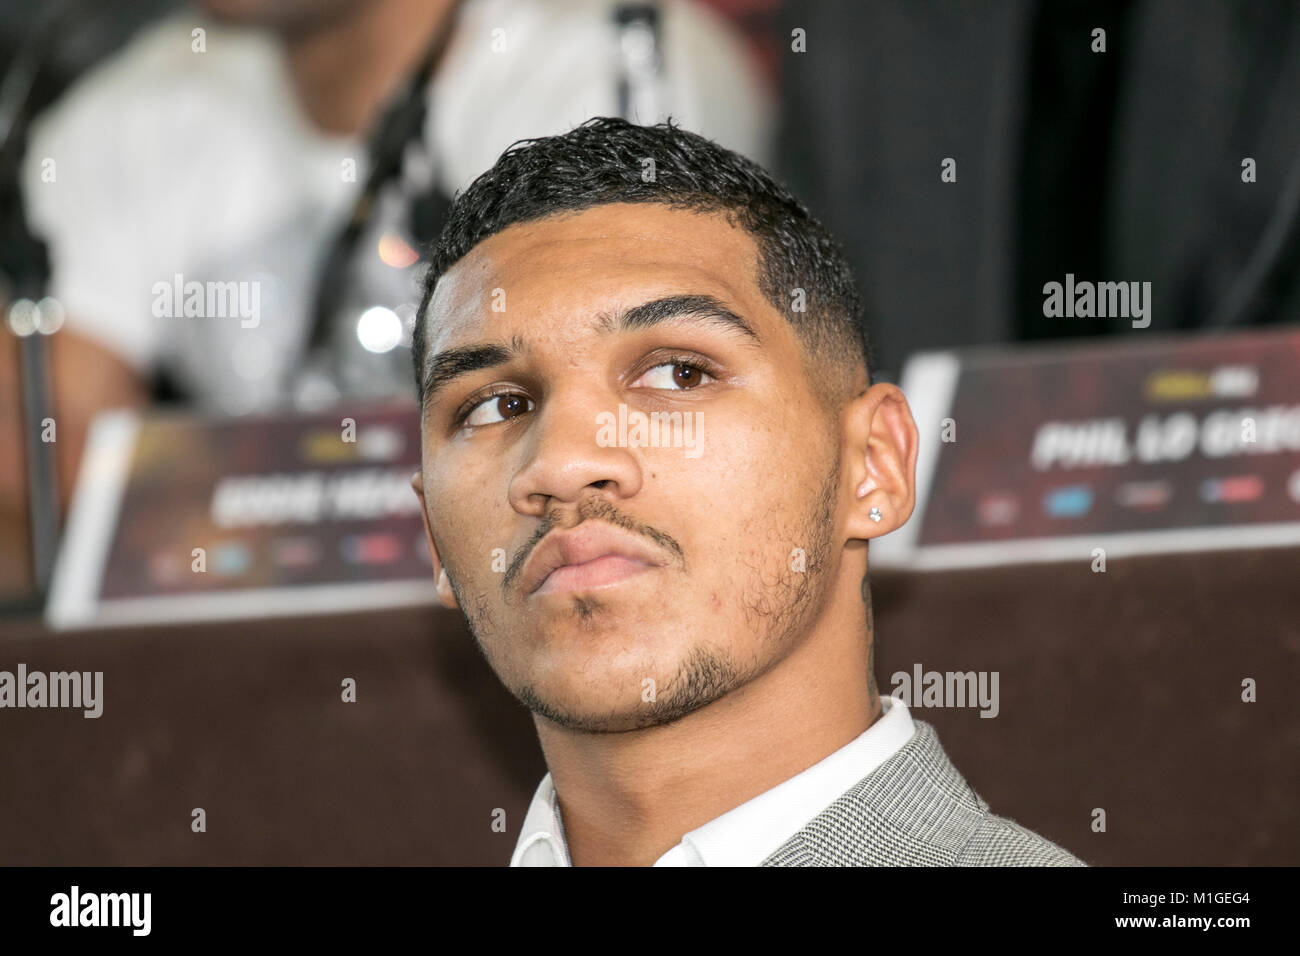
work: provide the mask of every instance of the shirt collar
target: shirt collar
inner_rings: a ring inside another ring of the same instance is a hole
[[[912,737],[915,728],[907,705],[897,697],[882,697],[882,716],[858,737],[806,770],[684,835],[681,842],[657,860],[655,866],[756,866],[850,788],[894,755]],[[510,866],[571,866],[555,791],[549,772],[538,786],[526,816]]]
[[[685,865],[728,866],[756,866],[816,816],[897,752],[911,737],[915,729],[905,702],[887,695],[881,699],[882,715],[875,723],[851,742],[802,772],[685,835],[681,841],[700,857],[702,863]],[[655,865],[678,865],[664,858],[680,856],[672,850]]]
[[[556,794],[549,771],[544,777],[536,790],[523,824],[520,837],[511,860],[510,866],[571,866],[564,837]]]

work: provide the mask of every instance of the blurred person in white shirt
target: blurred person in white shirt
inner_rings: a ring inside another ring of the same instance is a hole
[[[50,341],[62,499],[66,507],[88,425],[103,407],[145,405],[160,370],[199,408],[238,414],[283,404],[295,368],[304,358],[321,257],[345,221],[367,177],[367,138],[457,5],[449,0],[208,0],[198,9],[176,12],[141,32],[125,49],[87,73],[33,127],[24,170],[24,199],[34,232],[49,244],[52,294],[63,304],[67,323]],[[402,176],[451,197],[516,140],[564,131],[588,116],[618,113],[620,62],[612,0],[467,0],[459,9],[445,54],[429,85],[422,148]],[[772,116],[767,90],[727,22],[695,0],[662,0],[659,7],[663,57],[658,115],[634,116],[648,124],[665,116],[765,162]],[[257,315],[187,316],[170,291],[192,282],[257,290]],[[373,260],[390,274],[388,294],[414,301],[418,294],[414,250],[400,242]],[[2,511],[17,512],[22,465],[14,456],[6,468]],[[17,408],[5,410],[6,428],[16,430]],[[399,376],[392,392],[405,393],[407,381]]]

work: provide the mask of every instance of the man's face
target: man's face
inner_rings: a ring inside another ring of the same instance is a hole
[[[721,217],[648,204],[613,204],[511,227],[482,242],[443,276],[429,305],[426,369],[438,366],[446,380],[425,402],[422,470],[412,481],[422,497],[442,602],[461,609],[491,666],[508,689],[540,716],[577,730],[612,731],[664,724],[728,694],[779,663],[806,638],[839,569],[841,452],[838,430],[812,393],[803,351],[787,321],[760,293],[754,240]],[[713,304],[746,323],[756,339],[709,311]],[[614,542],[625,555],[578,563]],[[658,420],[657,448],[651,430],[634,427]],[[547,566],[570,560],[541,583]],[[499,354],[461,350],[497,345]]]

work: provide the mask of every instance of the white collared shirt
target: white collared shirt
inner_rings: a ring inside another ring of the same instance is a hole
[[[806,770],[690,832],[655,862],[654,866],[756,866],[849,789],[895,754],[914,734],[914,725],[905,702],[887,695],[881,699],[882,716],[858,737]],[[531,803],[510,866],[571,866],[554,786],[549,772],[542,780]]]

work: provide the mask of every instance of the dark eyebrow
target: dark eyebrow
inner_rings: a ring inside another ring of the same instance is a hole
[[[483,369],[492,368],[505,364],[527,350],[526,342],[516,334],[508,344],[494,344],[463,346],[446,350],[431,357],[426,366],[425,377],[425,389],[422,412],[428,410],[437,394],[461,377]]]
[[[756,347],[761,344],[760,337],[750,324],[711,295],[676,295],[649,301],[615,314],[604,313],[596,317],[595,329],[601,334],[642,330],[672,319],[691,318],[743,335]],[[449,349],[432,356],[426,364],[424,410],[428,410],[437,394],[457,379],[471,373],[505,364],[527,350],[527,343],[517,334],[508,344],[490,344],[465,346]]]
[[[602,333],[641,330],[674,318],[695,318],[742,334],[752,340],[752,345],[762,344],[759,335],[747,321],[733,312],[715,297],[707,295],[679,295],[661,298],[638,305],[613,316],[605,314],[598,317],[598,327]]]

